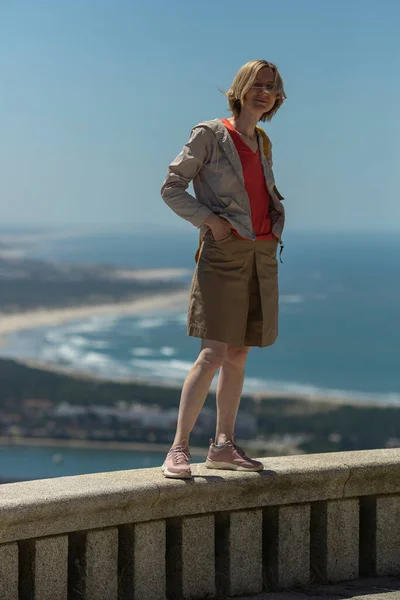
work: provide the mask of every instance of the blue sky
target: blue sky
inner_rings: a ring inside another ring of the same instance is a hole
[[[237,69],[246,61],[261,57],[277,63],[284,78],[288,98],[272,122],[265,125],[274,145],[275,176],[286,203],[288,229],[400,231],[400,207],[397,176],[400,162],[400,129],[398,111],[400,104],[400,38],[398,31],[400,4],[397,0],[335,0],[254,0],[250,3],[231,1],[135,0],[4,0],[0,4],[0,97],[1,223],[76,225],[160,225],[191,228],[164,205],[158,193],[168,166],[186,140],[192,126],[201,120],[226,116],[226,100],[217,88],[227,89]]]

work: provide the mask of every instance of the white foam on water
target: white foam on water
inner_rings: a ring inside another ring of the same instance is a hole
[[[110,347],[110,343],[100,340],[88,340],[88,346],[89,344],[92,348],[101,349],[105,349]]]
[[[128,362],[114,360],[107,355],[91,351],[85,352],[82,345],[63,343],[58,348],[48,344],[41,350],[40,360],[68,366],[71,370],[83,368],[95,374],[114,379],[122,376],[148,380],[149,382],[182,384],[193,365],[193,361],[187,361],[169,358],[175,353],[175,349],[167,346],[161,348],[159,352],[146,347],[133,348],[131,352],[135,357]],[[396,391],[384,393],[367,392],[319,387],[312,384],[289,381],[283,381],[253,377],[246,377],[244,384],[244,393],[275,394],[302,397],[318,400],[322,399],[369,403],[384,405],[400,406],[400,393]],[[158,354],[162,354],[166,358],[152,359]],[[212,389],[216,387],[217,378],[213,378]]]
[[[160,353],[164,356],[173,356],[176,352],[176,350],[174,348],[170,347],[161,347],[160,349]]]
[[[40,358],[43,360],[49,360],[54,363],[55,362],[60,362],[70,364],[71,366],[80,364],[79,363],[82,359],[84,355],[78,348],[73,345],[67,344],[69,343],[64,343],[57,347],[53,347],[47,346],[43,348]]]
[[[139,347],[131,350],[131,354],[135,356],[142,357],[150,356],[154,356],[155,352],[150,348],[144,347]]]
[[[104,349],[110,346],[110,344],[104,341],[100,340],[92,340],[88,338],[84,338],[83,336],[78,336],[72,335],[74,336],[69,336],[65,338],[65,341],[75,346],[82,347],[89,347],[93,349]]]
[[[45,340],[51,343],[58,344],[64,341],[65,337],[65,332],[62,328],[59,328],[55,329],[51,329],[45,332]]]
[[[155,379],[169,380],[173,382],[183,382],[192,366],[192,362],[173,359],[171,360],[148,360],[134,359],[130,362],[133,368],[140,371],[145,375]]]
[[[87,367],[102,368],[110,363],[110,359],[106,356],[102,354],[94,352],[88,352],[81,360],[81,364]]]
[[[177,315],[175,315],[174,322],[174,323],[182,326],[186,326],[187,324],[187,314],[186,312],[184,313],[180,313]]]
[[[141,319],[140,319],[135,323],[136,327],[142,329],[157,328],[162,326],[166,324],[167,323],[167,319],[166,318],[154,317],[149,317]]]
[[[343,400],[395,405],[400,405],[400,394],[396,392],[382,393],[347,390],[321,387],[310,384],[286,381],[266,380],[259,378],[245,378],[244,391],[248,393],[256,392],[279,393],[285,393],[291,395],[307,397],[311,399],[319,399],[323,398],[330,399],[339,399]]]
[[[85,347],[88,343],[88,340],[85,338],[81,336],[69,336],[67,341],[75,346]]]
[[[118,315],[113,316],[109,315],[93,316],[88,319],[83,320],[75,322],[64,329],[69,333],[91,333],[110,330],[118,321],[121,317]]]

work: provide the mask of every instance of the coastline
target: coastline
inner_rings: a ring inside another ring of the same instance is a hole
[[[100,315],[117,315],[140,314],[150,311],[167,309],[172,311],[186,309],[188,298],[188,288],[182,290],[133,299],[129,301],[92,305],[84,305],[73,307],[30,311],[15,313],[0,313],[0,345],[8,334],[21,329],[28,329],[45,326],[56,326],[67,322]]]
[[[244,390],[241,398],[250,398],[257,403],[266,403],[277,400],[290,401],[297,403],[304,403],[311,408],[319,409],[323,404],[328,410],[345,406],[350,406],[356,408],[374,408],[383,410],[390,408],[400,408],[400,404],[371,399],[366,399],[362,395],[350,397],[345,395],[327,393],[309,394],[304,392],[269,390],[253,392]],[[88,381],[95,381],[103,384],[112,383],[118,383],[126,385],[143,385],[159,389],[166,389],[181,390],[183,383],[169,380],[155,382],[146,378],[128,376],[124,377],[112,378],[96,374],[85,369],[71,368],[35,360],[13,358],[12,361],[27,367]],[[216,393],[216,382],[212,382],[209,392]]]
[[[166,310],[171,311],[186,311],[189,297],[189,287],[180,290],[154,294],[126,301],[52,309],[42,309],[30,311],[11,313],[0,313],[0,348],[6,341],[7,335],[18,330],[38,328],[45,326],[57,326],[64,323],[102,315],[133,315]],[[328,392],[324,394],[323,390],[314,393],[267,389],[254,391],[245,391],[243,396],[248,396],[259,402],[266,402],[270,399],[280,398],[306,402],[312,404],[322,403],[332,406],[349,405],[349,406],[386,408],[399,406],[398,401],[393,402],[371,398],[361,392],[358,398],[355,394],[352,398],[345,394]],[[75,377],[100,381],[117,381],[128,384],[147,384],[162,388],[181,388],[182,383],[163,381],[158,383],[152,382],[145,378],[133,377],[122,377],[117,380],[99,376],[85,370],[64,368],[40,361],[16,358],[15,361],[27,366],[53,372],[65,374]],[[168,277],[173,275],[173,269],[151,269],[135,272],[138,276],[146,279],[157,278],[163,274]],[[134,272],[130,270],[121,270],[121,276],[128,278],[133,276]],[[214,391],[215,385],[210,388]]]

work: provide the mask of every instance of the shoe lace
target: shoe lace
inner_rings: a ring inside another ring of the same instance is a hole
[[[226,442],[233,447],[238,453],[241,457],[244,457],[245,455],[245,453],[243,449],[238,446],[238,445],[231,441]]]
[[[191,456],[188,448],[180,445],[173,447],[169,452],[173,453],[174,459],[176,463],[184,463],[191,459]]]

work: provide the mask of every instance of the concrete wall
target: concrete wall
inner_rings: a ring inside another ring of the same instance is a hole
[[[164,480],[159,469],[134,470],[9,484],[0,486],[0,600],[169,600],[214,598],[256,593],[264,589],[282,589],[312,581],[340,581],[364,575],[400,574],[400,449],[393,449],[264,459],[265,470],[261,474],[211,471],[195,465],[193,481]]]

